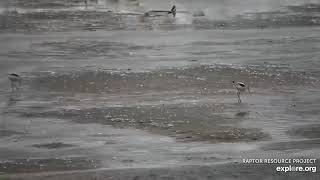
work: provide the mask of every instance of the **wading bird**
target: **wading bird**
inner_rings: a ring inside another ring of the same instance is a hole
[[[247,88],[249,93],[250,93],[249,86],[248,87],[245,83],[241,82],[237,82],[236,84],[234,80],[233,82],[233,86],[236,88],[237,92],[238,99],[238,103],[241,103],[242,102],[240,96],[241,92],[245,92],[245,91]]]
[[[176,15],[176,7],[174,4],[170,11],[156,10],[149,11],[144,14],[146,16],[162,16],[166,14],[172,14],[174,18]]]
[[[88,6],[88,0],[84,0],[85,7],[87,10]]]
[[[22,78],[17,74],[13,73],[9,74],[8,75],[8,79],[10,80],[11,86],[11,90],[12,92],[18,89],[21,85]]]

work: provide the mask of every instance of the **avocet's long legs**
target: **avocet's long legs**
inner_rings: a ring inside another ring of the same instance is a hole
[[[239,103],[241,103],[242,102],[240,96],[240,92],[241,91],[237,90],[238,102]]]
[[[238,99],[238,103],[241,103],[242,101],[240,96],[241,94],[241,92],[245,92],[245,91],[247,88],[249,93],[250,93],[249,86],[246,86],[246,84],[242,82],[237,82],[236,84],[234,80],[233,82],[233,86],[236,88],[237,92]]]
[[[14,85],[12,81],[10,81],[11,88],[11,92],[15,91],[14,90]]]

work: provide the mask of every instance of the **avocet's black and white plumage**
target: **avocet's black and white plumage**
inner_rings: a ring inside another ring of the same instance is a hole
[[[236,88],[237,92],[238,99],[238,103],[241,103],[242,102],[240,96],[241,92],[245,92],[246,88],[250,94],[249,86],[242,82],[237,82],[233,81],[233,86]]]
[[[156,10],[149,11],[144,14],[146,16],[162,16],[168,14],[172,14],[174,18],[176,15],[176,7],[174,4],[170,11]]]
[[[8,75],[8,79],[9,79],[11,84],[11,88],[12,92],[18,89],[21,85],[22,78],[17,74],[13,73],[9,74]]]

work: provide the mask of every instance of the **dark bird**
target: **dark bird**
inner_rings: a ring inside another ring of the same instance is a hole
[[[248,87],[245,83],[241,82],[237,82],[236,84],[234,80],[233,82],[233,86],[236,88],[237,92],[238,99],[238,103],[241,103],[242,102],[240,96],[240,95],[243,91],[244,93],[247,88],[249,93],[250,93],[249,86]]]
[[[174,18],[176,15],[176,7],[174,4],[170,11],[156,10],[149,11],[144,14],[146,16],[163,16],[163,14],[172,14]]]
[[[10,80],[11,84],[11,90],[12,92],[16,90],[18,90],[18,89],[21,85],[22,79],[18,74],[12,73],[10,74],[8,74],[8,79]]]

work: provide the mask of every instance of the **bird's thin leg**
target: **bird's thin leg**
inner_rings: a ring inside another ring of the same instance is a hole
[[[16,92],[17,89],[17,84],[15,83],[13,83],[13,87]]]
[[[16,89],[16,85],[14,81],[12,84],[12,88],[14,92],[15,91],[18,89]]]
[[[14,85],[12,81],[11,82],[11,92],[15,91],[14,90]]]
[[[238,103],[241,103],[240,92],[239,90],[237,93],[238,99]]]

